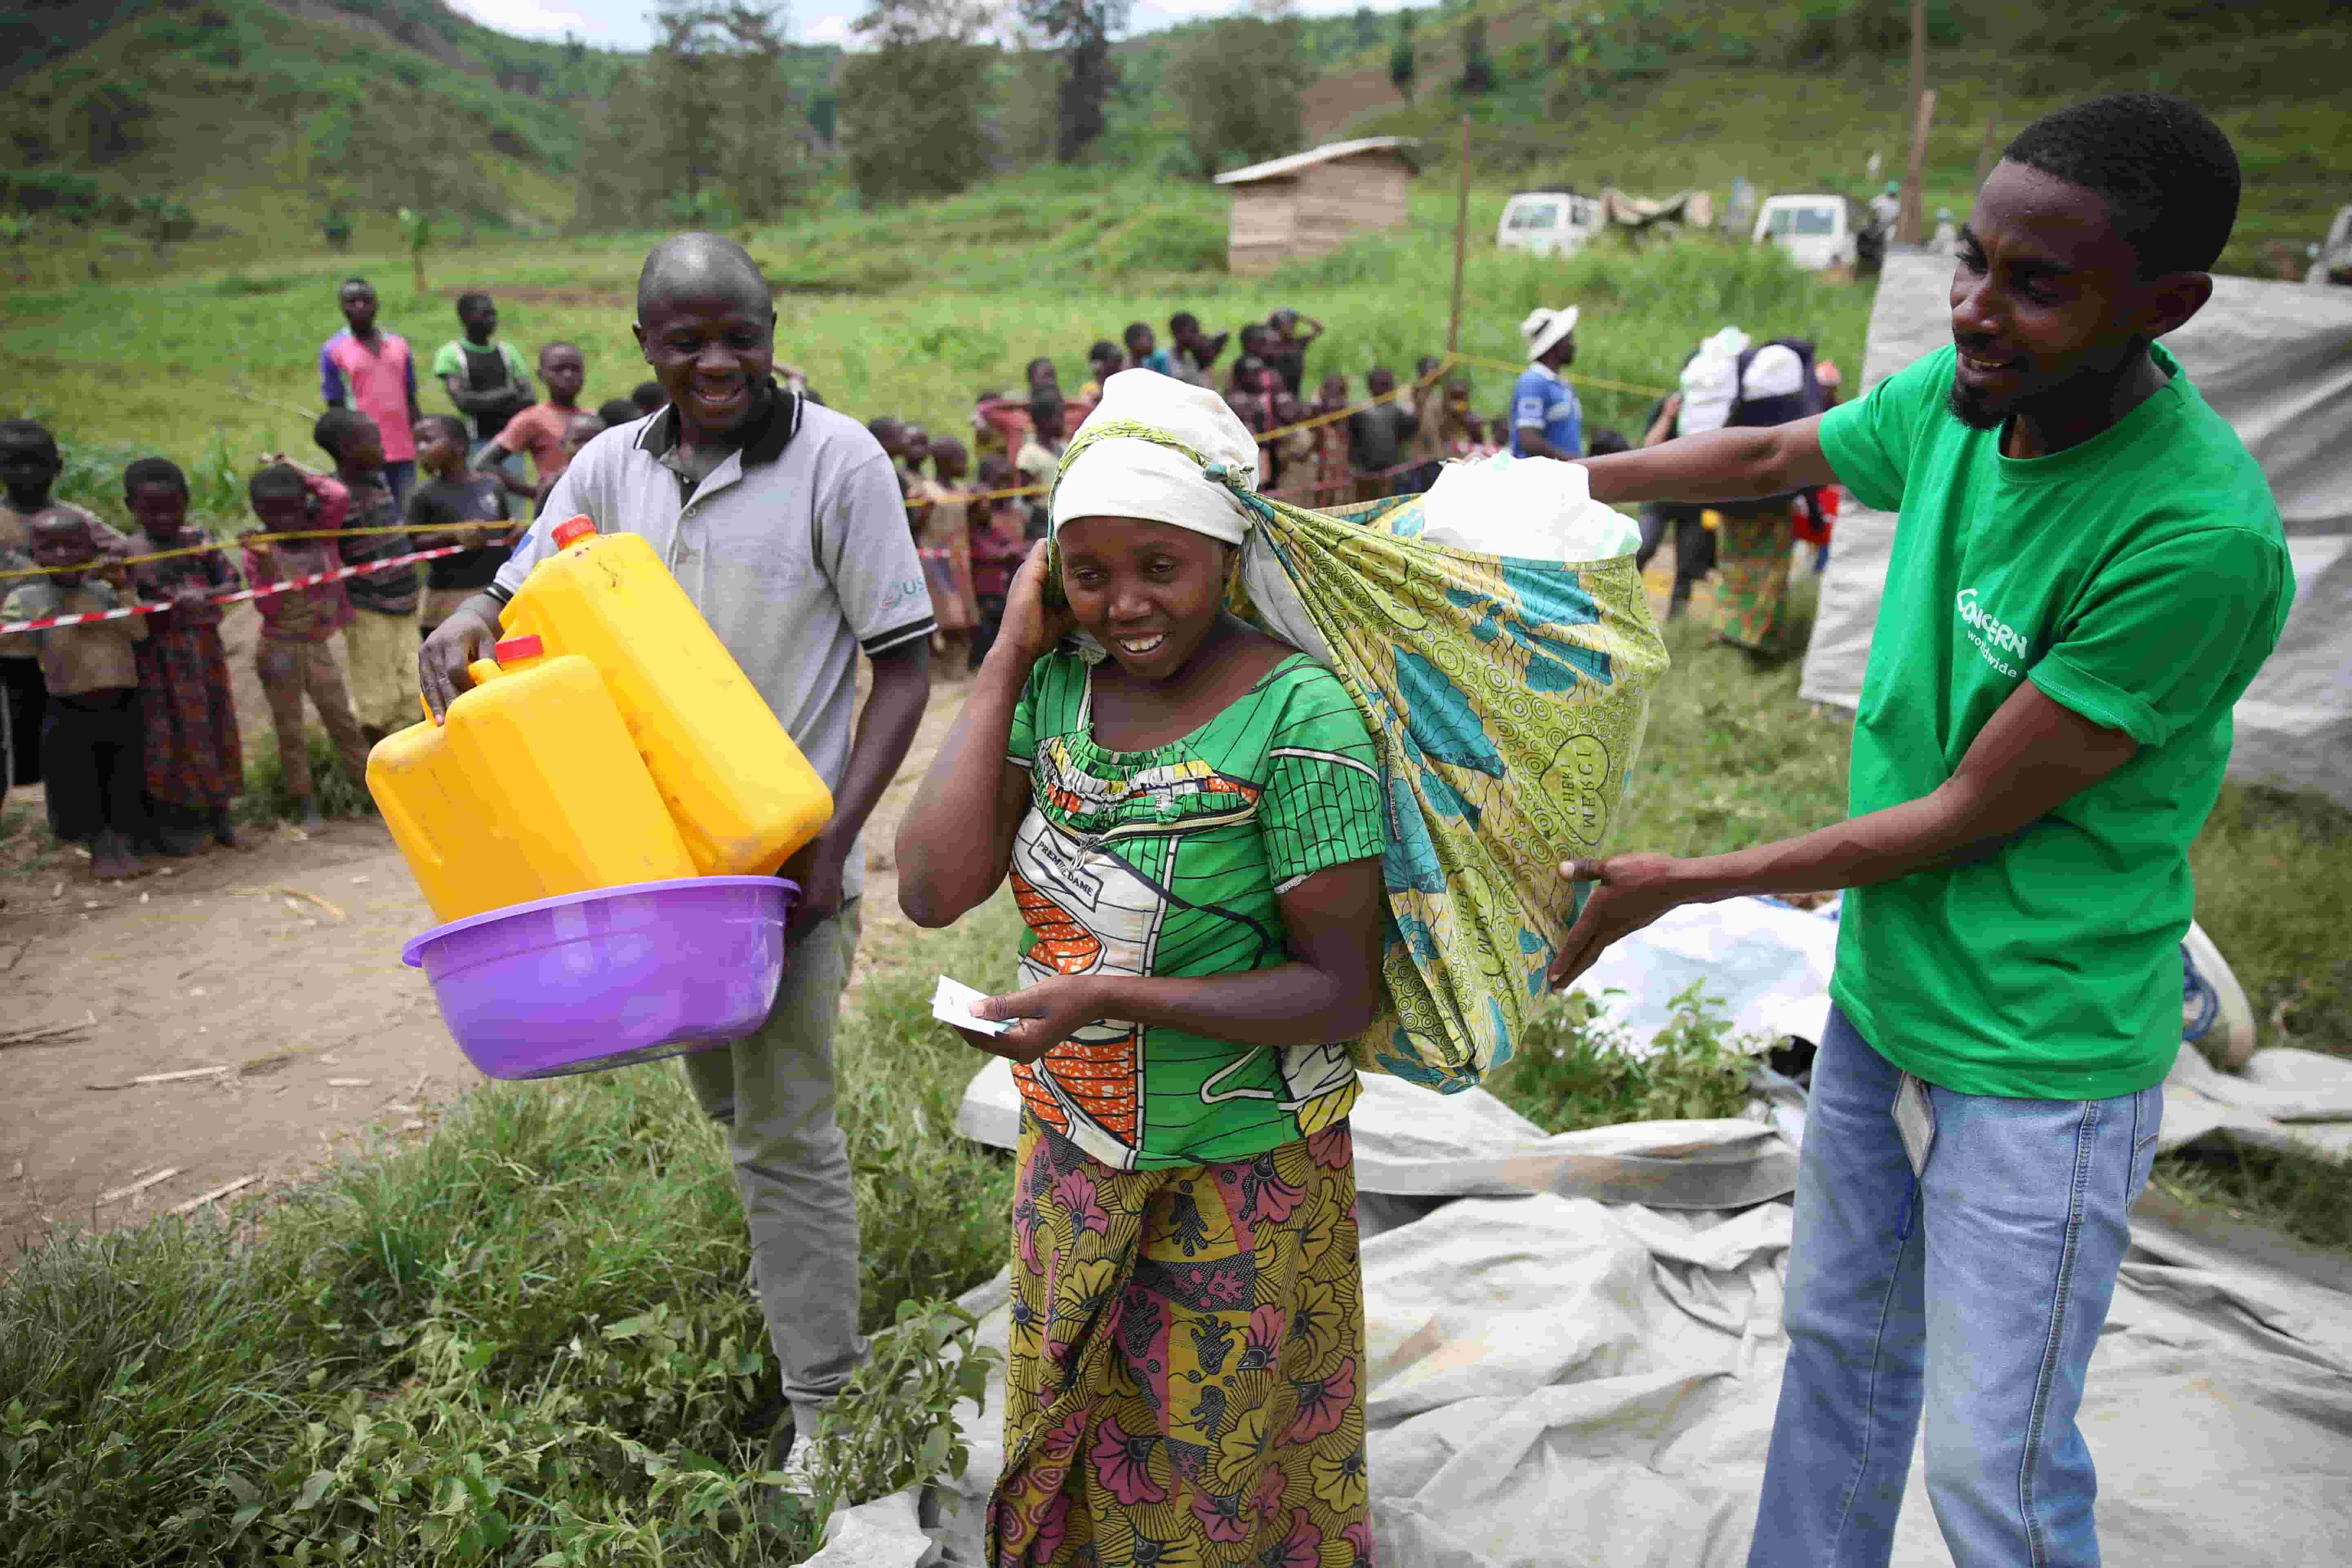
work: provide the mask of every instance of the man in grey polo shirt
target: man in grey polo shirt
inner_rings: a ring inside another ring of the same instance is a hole
[[[467,602],[426,640],[420,656],[421,687],[436,717],[466,682],[465,666],[496,641],[498,610],[551,547],[551,527],[583,512],[603,531],[646,537],[834,793],[835,815],[824,833],[782,868],[803,890],[791,926],[790,966],[769,1019],[753,1037],[683,1060],[704,1110],[725,1125],[752,1243],[755,1276],[793,1420],[778,1422],[769,1463],[782,1465],[793,1436],[848,1379],[865,1351],[856,1331],[859,1241],[845,1142],[835,1123],[833,1044],[839,998],[857,939],[864,876],[862,826],[903,760],[927,703],[932,612],[890,459],[862,425],[777,387],[772,379],[774,315],[770,289],[741,247],[717,235],[686,234],[664,242],[649,255],[638,281],[636,337],[669,402],[659,413],[596,436],[572,460],[490,591]],[[852,736],[856,658],[861,650],[873,665],[872,693]]]

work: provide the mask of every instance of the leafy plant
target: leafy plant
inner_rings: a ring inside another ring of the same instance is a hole
[[[1728,1020],[1718,1002],[1697,981],[1673,998],[1671,1019],[1642,1056],[1633,1054],[1623,1037],[1599,1019],[1599,1002],[1583,991],[1555,999],[1528,1033],[1511,1060],[1487,1085],[1492,1092],[1550,1133],[1640,1121],[1734,1118],[1746,1109],[1754,1058],[1728,1036]]]
[[[933,1477],[961,1478],[970,1460],[953,1411],[964,1400],[983,1410],[990,1370],[1003,1361],[1000,1352],[974,1344],[979,1321],[950,1300],[900,1301],[893,1327],[874,1340],[872,1353],[806,1439],[814,1447],[807,1469],[815,1520],[824,1521],[837,1508],[855,1506]]]
[[[320,232],[331,247],[340,253],[347,248],[353,234],[352,222],[339,205],[330,208],[320,220]]]

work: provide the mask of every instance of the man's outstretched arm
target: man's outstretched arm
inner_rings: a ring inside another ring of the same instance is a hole
[[[1820,444],[1821,416],[1776,427],[1727,429],[1684,437],[1656,446],[1581,461],[1590,471],[1591,497],[1604,502],[1736,500],[1779,494],[1835,482],[1836,477]]]
[[[2095,723],[2025,681],[1993,713],[1949,779],[1925,796],[1799,837],[1722,855],[1685,858],[1650,853],[1570,861],[1559,868],[1563,879],[1599,884],[1549,969],[1552,986],[1564,987],[1590,968],[1607,946],[1685,903],[1710,902],[1747,894],[1801,892],[1874,885],[1934,867],[1963,863],[1996,853],[2010,840],[2130,760],[2138,746],[2126,732]]]

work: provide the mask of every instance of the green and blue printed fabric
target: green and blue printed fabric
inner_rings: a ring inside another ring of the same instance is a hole
[[[1325,512],[1301,509],[1234,487],[1255,521],[1234,609],[1328,662],[1365,718],[1383,770],[1387,842],[1383,863],[1389,919],[1382,964],[1383,1014],[1360,1040],[1359,1065],[1453,1093],[1506,1062],[1546,989],[1546,970],[1586,895],[1557,874],[1562,860],[1597,856],[1641,749],[1650,689],[1669,665],[1633,556],[1578,563],[1479,554],[1423,541],[1420,497],[1394,498]],[[1185,450],[1159,433],[1115,426],[1098,434],[1136,436]]]

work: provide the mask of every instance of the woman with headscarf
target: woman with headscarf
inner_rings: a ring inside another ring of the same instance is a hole
[[[1133,370],[1117,375],[1064,457],[1051,506],[1052,536],[1017,576],[999,636],[898,837],[902,906],[920,925],[943,926],[986,900],[1008,878],[1030,932],[1018,991],[977,1005],[1003,1033],[964,1032],[975,1047],[1012,1058],[1024,1106],[1017,1163],[1004,1468],[987,1521],[990,1565],[1369,1561],[1362,1311],[1348,1112],[1359,1091],[1349,1046],[1377,1008],[1384,832],[1378,759],[1361,718],[1332,672],[1226,612],[1227,588],[1251,519],[1236,493],[1255,489],[1255,439],[1213,391]]]

